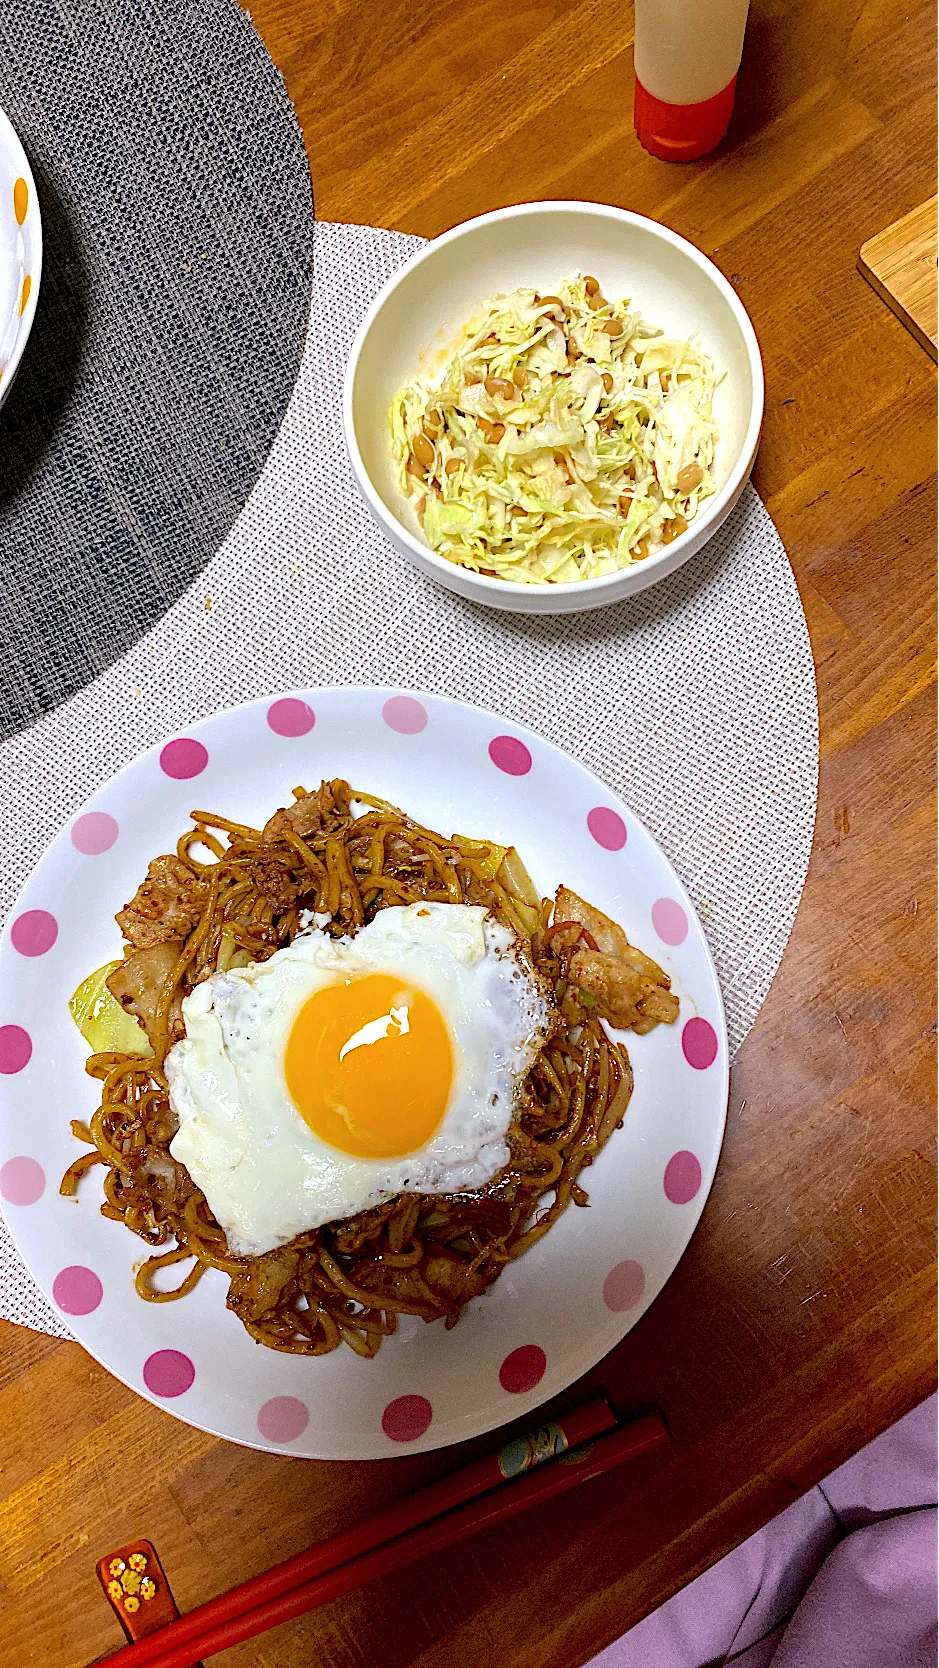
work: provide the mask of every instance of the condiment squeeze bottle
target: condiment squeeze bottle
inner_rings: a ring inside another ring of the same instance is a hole
[[[691,161],[711,151],[725,135],[731,118],[750,0],[635,0],[635,90],[634,119],[637,136],[647,152],[669,161]]]

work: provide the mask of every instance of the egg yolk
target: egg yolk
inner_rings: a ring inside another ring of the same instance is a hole
[[[317,1137],[335,1148],[360,1157],[379,1158],[405,1156],[428,1142],[441,1124],[449,1101],[453,1076],[453,1050],[448,1026],[432,998],[392,975],[373,974],[326,986],[307,1001],[297,1016],[287,1042],[284,1064],[287,1088],[296,1107]]]

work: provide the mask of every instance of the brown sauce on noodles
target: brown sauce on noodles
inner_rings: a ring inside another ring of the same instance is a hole
[[[538,898],[515,851],[426,830],[398,810],[336,780],[311,795],[295,789],[296,804],[258,830],[200,810],[178,844],[174,882],[189,902],[173,916],[145,898],[152,921],[129,908],[117,918],[138,944],[163,933],[160,983],[153,990],[147,1020],[154,1055],[92,1054],[85,1069],[102,1083],[101,1102],[88,1127],[76,1121],[72,1131],[93,1147],[68,1169],[61,1190],[71,1194],[90,1167],[105,1165],[103,1214],[123,1223],[155,1250],[136,1274],[137,1291],[149,1302],[175,1301],[191,1290],[209,1267],[229,1278],[227,1303],[256,1341],[284,1352],[323,1355],[344,1341],[364,1357],[373,1356],[402,1313],[455,1325],[466,1303],[481,1296],[505,1268],[547,1232],[569,1204],[587,1205],[582,1175],[623,1119],[633,1086],[628,1056],[601,1023],[602,1005],[571,979],[571,959],[598,947],[579,921],[552,922],[554,903]],[[163,1069],[164,1056],[182,1030],[178,1003],[196,983],[219,969],[265,959],[297,935],[303,910],[327,913],[334,937],[354,931],[386,905],[422,901],[481,904],[518,936],[520,954],[554,999],[556,1023],[518,1091],[507,1165],[484,1188],[445,1195],[402,1194],[377,1207],[300,1235],[283,1247],[257,1257],[234,1256],[200,1189],[168,1151],[176,1128]],[[643,1030],[669,1015],[668,979],[656,968],[659,979]],[[155,1279],[173,1265],[185,1266],[181,1283],[166,1290]],[[165,919],[183,921],[185,937],[173,940]],[[132,972],[135,951],[127,945],[125,968]]]

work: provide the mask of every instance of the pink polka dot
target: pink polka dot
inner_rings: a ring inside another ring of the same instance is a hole
[[[272,1443],[286,1444],[296,1439],[305,1431],[309,1423],[309,1411],[302,1401],[292,1396],[277,1396],[262,1404],[257,1416],[257,1425],[261,1436]]]
[[[596,843],[608,851],[620,851],[627,842],[627,830],[623,820],[618,813],[607,807],[595,807],[589,812],[586,819],[588,829]]]
[[[392,1440],[398,1442],[410,1442],[422,1436],[430,1426],[433,1415],[432,1405],[424,1396],[411,1394],[396,1398],[385,1407],[381,1421],[383,1432]]]
[[[283,698],[272,703],[267,712],[267,722],[272,731],[283,737],[293,738],[305,735],[313,729],[315,722],[315,715],[312,708],[305,702],[296,698]]]
[[[494,765],[503,772],[512,776],[523,776],[531,770],[532,758],[529,750],[523,742],[514,736],[502,735],[491,740],[488,749],[490,758]]]
[[[0,1194],[9,1205],[28,1206],[38,1201],[45,1191],[46,1179],[41,1165],[31,1157],[17,1156],[6,1161],[0,1169]]]
[[[208,762],[208,753],[202,742],[189,738],[180,738],[165,745],[160,754],[161,768],[166,775],[176,780],[188,780],[198,775],[205,769]]]
[[[30,910],[15,919],[11,927],[11,941],[15,950],[25,957],[38,957],[48,952],[55,943],[58,936],[58,923],[53,915],[43,910]]]
[[[695,1016],[687,1021],[682,1032],[682,1050],[687,1061],[694,1069],[701,1070],[707,1069],[715,1060],[718,1052],[718,1039],[715,1030],[707,1020]]]
[[[80,1265],[73,1265],[60,1271],[53,1282],[53,1299],[64,1313],[75,1315],[85,1315],[97,1309],[103,1299],[103,1289],[100,1279],[91,1269]]]
[[[675,900],[668,898],[660,898],[653,903],[651,913],[653,927],[661,941],[669,946],[677,946],[684,942],[688,932],[688,918],[682,905]]]
[[[609,1310],[617,1313],[625,1311],[639,1303],[644,1293],[645,1281],[645,1274],[641,1265],[633,1260],[625,1260],[612,1267],[604,1282],[602,1294],[604,1303]]]
[[[190,1388],[195,1379],[195,1368],[189,1357],[175,1349],[164,1349],[151,1354],[143,1366],[143,1379],[146,1386],[153,1394],[163,1398],[173,1398],[182,1394]]]
[[[701,1166],[696,1156],[689,1151],[679,1151],[672,1156],[665,1169],[663,1183],[666,1195],[670,1202],[681,1205],[690,1202],[698,1193],[702,1180]]]
[[[90,812],[79,817],[71,829],[70,836],[73,846],[84,855],[99,855],[110,849],[116,842],[119,832],[119,826],[115,818],[108,813],[98,812]]]
[[[533,1389],[540,1381],[546,1369],[546,1356],[544,1350],[535,1345],[525,1345],[514,1350],[503,1360],[499,1373],[500,1384],[505,1391],[512,1393],[521,1393]]]
[[[424,730],[428,722],[428,715],[423,705],[413,697],[405,696],[397,696],[387,699],[382,708],[382,714],[385,724],[398,733],[408,735],[417,734]]]
[[[31,1057],[32,1051],[32,1042],[27,1032],[19,1026],[10,1024],[0,1027],[0,1073],[10,1075],[17,1073],[26,1067]]]

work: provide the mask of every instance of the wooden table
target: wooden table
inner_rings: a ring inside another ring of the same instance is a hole
[[[734,1069],[727,1139],[711,1201],[681,1267],[640,1325],[563,1403],[602,1386],[623,1414],[657,1404],[674,1437],[667,1453],[528,1515],[521,1530],[497,1532],[215,1660],[227,1668],[405,1668],[575,1668],[929,1393],[933,1385],[933,957],[934,401],[932,363],[854,269],[859,245],[933,191],[933,13],[917,0],[755,0],[731,141],[712,159],[682,168],[650,159],[632,136],[631,9],[594,0],[424,0],[252,0],[252,14],[286,80],[307,139],[320,218],[367,222],[430,235],[478,211],[542,196],[601,198],[655,216],[697,242],[730,275],[758,328],[767,368],[766,426],[755,478],[793,561],[814,642],[822,720],[822,766],[815,852],[792,940],[767,1003]],[[0,1636],[10,1660],[78,1668],[120,1641],[93,1574],[97,1555],[141,1533],[156,1541],[185,1609],[458,1462],[458,1450],[373,1464],[313,1464],[246,1452],[196,1432],[133,1396],[73,1345],[6,1326],[0,1396],[6,1455],[0,1519]]]

